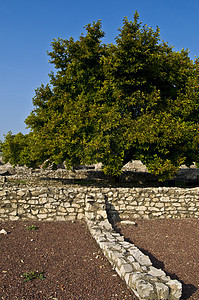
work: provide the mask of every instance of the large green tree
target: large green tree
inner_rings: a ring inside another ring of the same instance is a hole
[[[103,44],[101,40],[104,36],[100,21],[86,25],[86,34],[81,36],[76,42],[73,38],[68,39],[60,39],[52,41],[52,52],[48,53],[51,59],[50,61],[58,71],[49,75],[50,81],[48,85],[39,87],[33,100],[35,108],[25,121],[31,130],[27,147],[31,148],[31,154],[27,156],[30,164],[43,161],[47,159],[55,163],[65,161],[68,166],[101,162],[105,173],[113,175],[120,174],[122,166],[133,159],[139,159],[148,167],[149,171],[157,175],[162,179],[172,177],[182,163],[190,164],[194,161],[199,161],[199,124],[198,120],[199,106],[199,63],[198,58],[194,61],[189,58],[188,51],[183,49],[179,52],[174,51],[173,47],[161,40],[159,29],[154,30],[139,21],[139,14],[135,12],[133,22],[124,17],[123,24],[116,39],[115,44]]]

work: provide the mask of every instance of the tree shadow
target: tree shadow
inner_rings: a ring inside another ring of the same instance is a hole
[[[113,177],[105,175],[102,171],[89,169],[87,170],[81,170],[75,171],[71,178],[65,178],[67,177],[60,178],[56,178],[45,176],[45,174],[41,174],[39,180],[45,181],[58,182],[64,185],[70,185],[72,184],[85,186],[115,187],[165,187],[184,187],[184,188],[188,187],[190,188],[199,186],[199,175],[196,177],[194,174],[194,179],[186,178],[189,171],[191,170],[182,170],[179,178],[170,179],[163,182],[159,182],[157,177],[147,172],[143,172],[125,171],[118,177]],[[199,171],[196,169],[195,173]],[[81,178],[81,173],[82,175],[83,178]]]

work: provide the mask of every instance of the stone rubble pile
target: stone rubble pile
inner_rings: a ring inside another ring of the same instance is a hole
[[[112,226],[108,221],[105,202],[104,195],[99,193],[96,200],[91,196],[87,196],[85,211],[85,219],[92,236],[96,241],[106,257],[107,257],[113,267],[121,278],[125,281],[127,285],[135,294],[140,300],[175,300],[180,299],[182,292],[182,285],[178,280],[173,280],[163,271],[152,266],[152,263],[148,256],[144,255],[136,246],[124,240],[124,237],[114,231]]]

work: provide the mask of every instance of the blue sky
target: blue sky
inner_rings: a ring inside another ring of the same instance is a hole
[[[118,34],[118,28],[122,26],[122,21],[125,15],[131,20],[136,9],[140,15],[140,21],[155,29],[157,25],[160,29],[161,38],[165,41],[174,46],[176,51],[180,51],[183,47],[190,50],[190,55],[191,59],[199,55],[199,0],[170,0],[164,1],[150,0],[103,0],[99,1],[87,0],[75,0],[71,1],[65,0],[36,0],[32,1],[22,0],[0,0],[0,36],[1,40],[0,53],[0,139],[3,140],[3,134],[7,134],[10,129],[15,134],[19,132],[28,133],[24,121],[33,108],[32,101],[36,88],[49,81],[48,74],[52,69],[52,65],[48,63],[49,58],[46,52],[52,49],[50,45],[53,39],[58,37],[66,39],[73,37],[77,39],[84,30],[85,25],[101,19],[102,23],[102,28],[105,32],[106,36],[103,40],[104,43],[114,43],[114,39]]]

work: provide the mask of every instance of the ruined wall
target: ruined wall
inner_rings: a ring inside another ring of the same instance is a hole
[[[199,188],[184,189],[182,188],[168,188],[164,187],[158,188],[125,188],[85,187],[68,185],[58,186],[34,186],[29,185],[19,186],[12,185],[8,183],[0,183],[0,220],[16,220],[20,219],[51,220],[71,220],[84,218],[84,213],[86,198],[91,197],[96,200],[99,194],[103,195],[106,201],[106,205],[108,213],[113,222],[123,219],[132,219],[178,218],[186,218],[190,217],[195,218],[199,218]]]

